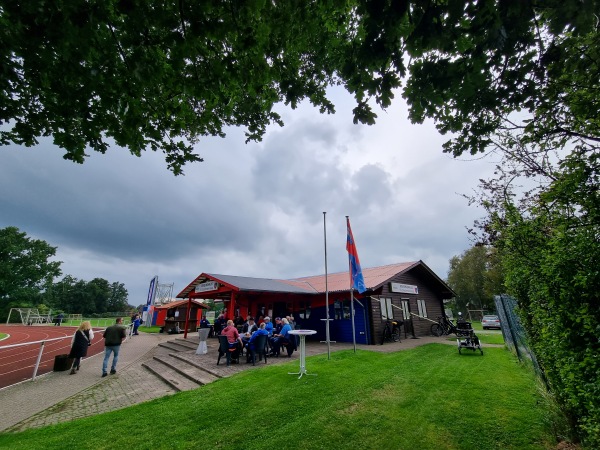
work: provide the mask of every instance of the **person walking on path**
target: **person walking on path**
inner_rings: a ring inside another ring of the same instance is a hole
[[[139,315],[136,314],[132,322],[133,324],[133,335],[139,335],[138,329],[141,323],[141,319]]]
[[[111,353],[113,354],[113,358],[110,373],[115,375],[121,343],[126,337],[126,329],[122,324],[122,318],[118,317],[114,325],[107,327],[104,333],[105,349],[105,354],[102,367],[102,377],[107,377],[107,371],[108,363]]]
[[[71,349],[68,357],[74,359],[70,374],[75,374],[80,367],[81,358],[87,356],[88,347],[91,346],[91,342],[94,338],[94,334],[89,321],[83,321],[74,334],[71,343]]]

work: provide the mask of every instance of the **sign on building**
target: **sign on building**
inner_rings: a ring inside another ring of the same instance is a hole
[[[214,281],[208,281],[210,282],[205,282],[197,285],[195,288],[195,293],[203,292],[207,292],[217,290],[219,287],[219,283]]]
[[[414,285],[402,284],[403,283],[390,282],[390,291],[393,292],[397,293],[414,294],[418,294],[418,286]]]

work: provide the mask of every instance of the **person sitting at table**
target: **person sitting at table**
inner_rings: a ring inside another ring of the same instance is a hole
[[[281,330],[283,326],[282,320],[280,317],[276,317],[271,336],[269,340],[269,345],[271,349],[271,352],[273,352],[273,344],[275,337],[275,335],[280,334]]]
[[[241,334],[243,344],[245,349],[249,340],[251,336],[254,332],[258,330],[257,326],[254,322],[254,318],[250,316],[248,316],[248,320],[243,326]]]
[[[219,335],[225,326],[226,322],[225,315],[222,313],[215,319],[214,324],[214,331],[215,335]]]
[[[235,318],[234,323],[235,327],[239,327],[238,330],[239,331],[244,324],[245,322],[241,315],[239,315]]]
[[[267,330],[266,332],[265,325],[267,325],[263,322],[257,330],[252,333],[246,344],[247,352],[247,362],[251,362],[251,351],[256,350],[254,346],[256,340],[258,336],[265,335],[269,336]]]
[[[283,323],[281,318],[280,317],[276,317],[273,331],[273,334],[278,334],[280,333],[283,326]]]
[[[227,320],[227,326],[222,330],[221,335],[227,336],[228,343],[230,348],[239,348],[237,349],[243,348],[243,343],[238,331],[234,324],[233,320]]]
[[[298,329],[298,327],[294,317],[292,313],[288,316],[285,317],[287,318],[292,330],[294,330]],[[294,336],[296,348],[299,344],[299,336],[295,335],[297,336]]]
[[[289,324],[287,318],[281,319],[282,327],[279,333],[274,333],[271,343],[272,349],[272,356],[279,356],[280,352],[280,347],[288,342],[292,336],[288,334],[291,330],[291,326]]]
[[[270,318],[271,317],[267,316],[265,318],[264,316],[265,329],[268,333],[270,337],[273,333],[273,324],[270,320]]]
[[[243,325],[242,332],[243,334],[247,334],[248,338],[258,329],[258,327],[255,323],[253,317],[249,316],[248,315],[247,322]]]

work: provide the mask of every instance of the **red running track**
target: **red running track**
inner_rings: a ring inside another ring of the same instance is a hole
[[[7,334],[11,337],[0,341],[0,389],[13,384],[32,378],[35,365],[40,349],[41,343],[20,346],[13,348],[1,348],[9,345],[40,341],[62,337],[66,338],[45,343],[37,374],[37,376],[53,371],[55,355],[68,354],[70,350],[71,338],[77,328],[70,326],[44,326],[0,325],[0,333]],[[88,350],[88,357],[104,351],[102,329],[94,329],[94,338]]]

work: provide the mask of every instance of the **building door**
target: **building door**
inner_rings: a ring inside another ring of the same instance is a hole
[[[285,317],[289,313],[287,310],[287,304],[284,300],[283,302],[274,302],[273,305],[273,316],[272,320],[276,317],[281,317],[281,318]]]

